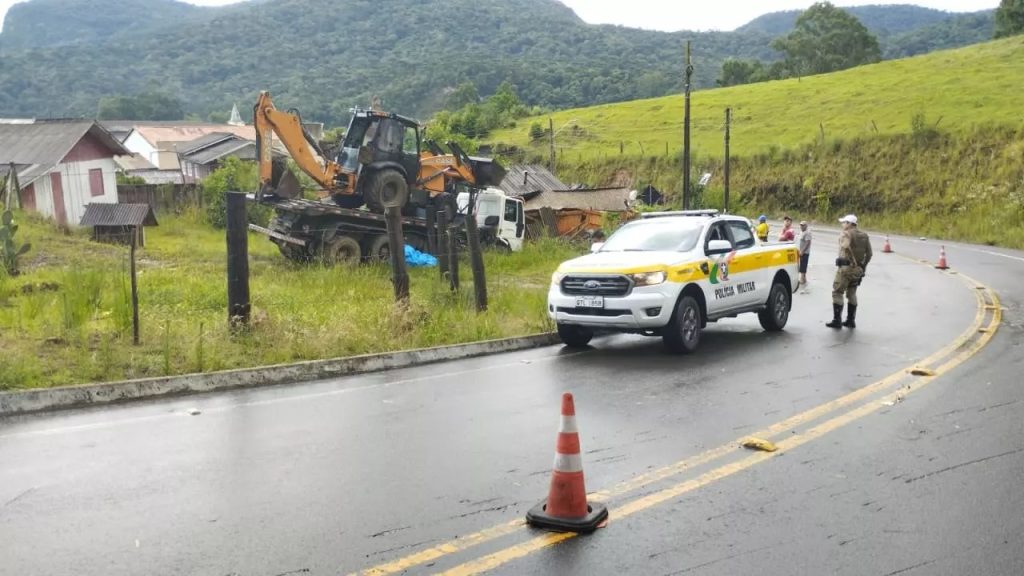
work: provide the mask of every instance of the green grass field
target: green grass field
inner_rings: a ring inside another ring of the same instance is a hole
[[[1022,115],[1020,102],[1024,76],[1024,35],[1013,38],[913,58],[879,63],[831,74],[695,92],[691,95],[692,143],[696,157],[722,154],[725,108],[733,108],[732,153],[737,156],[753,155],[773,147],[790,148],[819,139],[823,129],[826,140],[855,138],[862,136],[910,133],[913,116],[922,114],[929,125],[950,131],[985,124],[1021,124]],[[610,158],[621,155],[647,156],[678,154],[682,148],[684,97],[678,95],[563,111],[551,114],[560,166],[594,158]],[[535,120],[548,128],[547,117],[523,119],[513,128],[493,133],[487,141],[518,146],[535,156],[547,158],[548,140],[529,143],[528,129]]]
[[[411,304],[406,310],[395,307],[388,268],[381,265],[346,267],[299,266],[286,261],[265,237],[253,234],[249,242],[253,322],[250,332],[234,336],[227,327],[224,231],[213,230],[192,213],[178,218],[162,218],[159,227],[147,229],[146,247],[138,252],[142,345],[131,344],[131,314],[127,248],[91,242],[83,230],[67,236],[47,222],[20,215],[18,236],[34,246],[23,259],[23,274],[14,278],[0,276],[0,389],[17,389],[219,370],[449,344],[536,333],[552,329],[544,312],[549,276],[558,263],[579,253],[577,248],[555,241],[534,242],[517,254],[486,253],[490,309],[479,316],[473,306],[471,272],[463,261],[461,293],[453,295],[439,279],[437,269],[411,269]]]

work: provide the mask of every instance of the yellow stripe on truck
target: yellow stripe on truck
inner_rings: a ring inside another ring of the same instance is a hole
[[[560,268],[559,272],[565,274],[621,274],[625,275],[663,271],[667,273],[667,282],[684,283],[700,281],[705,279],[709,276],[701,270],[701,264],[706,263],[709,271],[711,266],[717,262],[717,258],[706,258],[696,262],[692,261],[668,267],[651,265],[627,267],[599,267],[593,266]],[[798,258],[796,248],[782,248],[772,251],[738,255],[732,260],[729,266],[731,271],[735,273],[742,273],[770,267],[779,267],[786,262],[796,262]]]

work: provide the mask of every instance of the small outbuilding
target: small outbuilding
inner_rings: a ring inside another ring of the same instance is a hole
[[[137,232],[138,243],[140,247],[145,245],[144,227],[158,226],[154,211],[149,204],[133,204],[117,203],[115,204],[87,204],[80,226],[89,226],[93,228],[92,237],[93,241],[130,245],[133,237]]]

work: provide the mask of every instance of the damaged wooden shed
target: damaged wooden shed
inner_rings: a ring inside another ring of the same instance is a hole
[[[541,165],[520,164],[509,167],[500,187],[507,195],[521,198],[524,202],[527,237],[536,238],[545,234],[560,237],[575,237],[588,236],[603,227],[607,212],[630,216],[637,199],[637,191],[622,187],[589,188],[567,185],[545,167]]]
[[[137,234],[137,246],[145,246],[145,238],[144,227],[158,226],[154,211],[149,204],[131,204],[117,203],[115,204],[88,204],[79,225],[92,227],[92,239],[96,241],[119,244],[130,245],[133,237]]]

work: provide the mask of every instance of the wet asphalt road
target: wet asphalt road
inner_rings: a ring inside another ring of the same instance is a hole
[[[812,260],[810,293],[797,295],[789,327],[783,334],[762,333],[753,315],[710,326],[697,356],[669,357],[654,338],[613,337],[597,340],[590,351],[571,354],[557,347],[316,383],[0,421],[0,574],[186,574],[221,575],[341,574],[381,564],[516,519],[547,494],[561,392],[575,393],[588,490],[606,490],[646,472],[698,455],[899,372],[953,341],[972,323],[978,308],[971,286],[899,255],[936,259],[938,245],[894,238],[897,255],[880,254],[882,238],[875,236],[876,259],[862,289],[858,330],[828,331],[821,324],[830,314],[831,238],[822,230]],[[946,245],[951,266],[997,290],[1006,309],[997,335],[978,354],[913,394],[774,457],[622,518],[615,512],[642,494],[652,494],[749,455],[742,451],[676,476],[611,495],[612,522],[602,530],[496,565],[496,574],[1024,574],[1024,394],[1021,390],[1024,255],[994,249]],[[497,539],[411,568],[407,573],[433,573],[491,554],[508,561],[508,548],[535,540],[540,533],[520,527]]]

